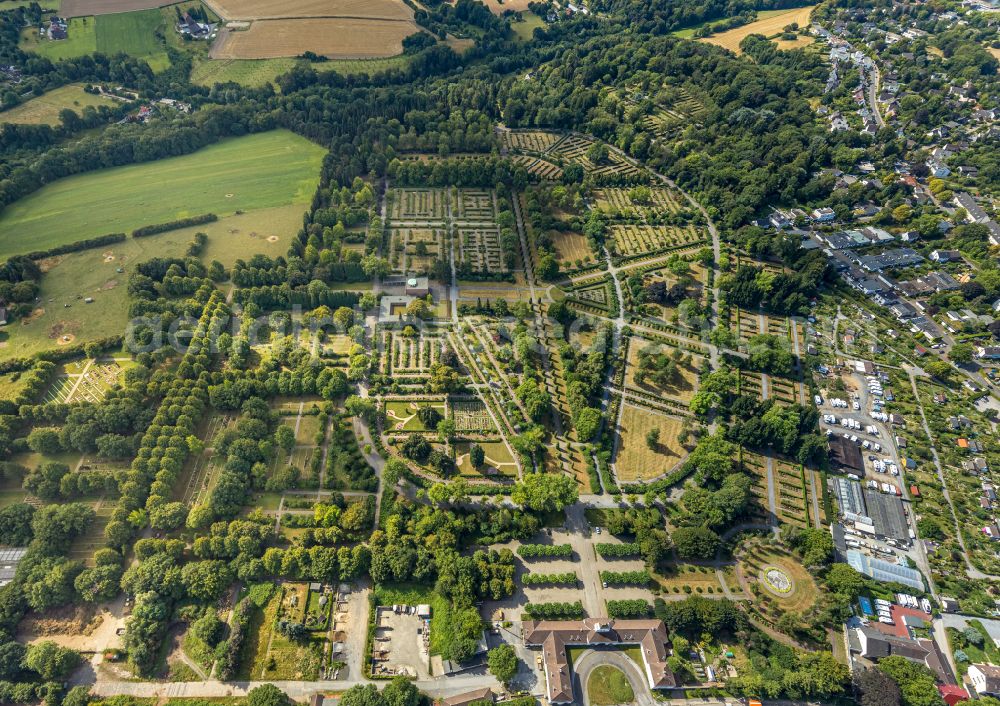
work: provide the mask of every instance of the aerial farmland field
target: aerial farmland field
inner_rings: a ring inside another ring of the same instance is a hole
[[[59,121],[59,113],[64,109],[71,109],[79,114],[86,106],[115,105],[113,100],[104,96],[91,94],[84,91],[80,84],[70,84],[47,92],[42,95],[27,101],[9,110],[0,112],[0,121],[21,124],[40,124],[57,125]]]
[[[97,51],[101,52],[110,56],[121,52],[137,58],[145,59],[155,71],[169,67],[169,61],[164,47],[157,35],[169,30],[165,25],[163,16],[157,8],[139,11],[103,15],[95,18]]]
[[[811,13],[815,5],[788,10],[778,11],[771,13],[757,13],[761,18],[754,22],[699,40],[728,49],[740,55],[739,43],[747,36],[751,34],[760,34],[770,37],[780,32],[782,28],[792,23],[796,23],[801,27],[808,26]]]
[[[391,57],[402,53],[402,40],[420,29],[410,20],[393,20],[346,18],[299,18],[290,19],[255,21],[247,31],[224,31],[212,49],[211,59],[265,59],[298,56],[307,50],[334,59],[361,59],[375,57]]]
[[[109,233],[130,231],[138,227],[211,212],[223,217],[234,213],[309,202],[318,181],[323,149],[288,131],[280,130],[222,141],[191,154],[153,162],[103,170],[59,180],[9,206],[0,216],[0,253],[1,257],[53,247]]]
[[[348,17],[393,20],[408,20],[413,18],[413,11],[400,0],[291,0],[277,4],[263,0],[217,0],[212,5],[227,19],[251,20],[305,17]]]

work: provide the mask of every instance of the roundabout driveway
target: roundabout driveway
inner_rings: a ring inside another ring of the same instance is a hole
[[[637,664],[622,651],[613,649],[591,649],[580,655],[575,661],[573,667],[573,687],[576,700],[588,706],[590,702],[586,687],[591,672],[597,667],[606,665],[618,668],[625,674],[635,696],[635,702],[640,706],[657,706],[657,702],[653,698],[650,692],[647,679],[641,667]]]

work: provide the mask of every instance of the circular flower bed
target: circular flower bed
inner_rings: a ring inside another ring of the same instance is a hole
[[[780,594],[787,594],[791,592],[794,586],[792,581],[786,572],[774,565],[766,566],[762,569],[762,578],[766,586],[771,590]]]

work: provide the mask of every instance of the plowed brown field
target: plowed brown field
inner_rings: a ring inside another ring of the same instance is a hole
[[[402,52],[402,39],[420,30],[412,21],[371,20],[346,18],[313,18],[304,19],[254,21],[249,30],[234,32],[223,31],[212,48],[210,57],[214,59],[260,59],[298,56],[308,50],[335,59],[358,59],[395,56]]]
[[[171,4],[177,0],[63,0],[59,14],[64,17],[79,17],[128,12],[138,10],[152,9]]]

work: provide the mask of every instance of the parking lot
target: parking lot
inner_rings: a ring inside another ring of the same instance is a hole
[[[379,606],[376,612],[376,623],[373,668],[376,674],[387,675],[401,674],[422,679],[430,678],[429,664],[427,622],[415,614],[404,611],[396,612],[392,606]]]
[[[919,567],[923,567],[924,557],[911,543],[913,524],[905,482],[905,462],[896,444],[889,413],[885,413],[885,403],[892,393],[886,386],[886,377],[877,373],[847,372],[841,374],[847,392],[829,392],[825,387],[817,404],[821,416],[820,425],[828,437],[837,436],[858,447],[862,468],[855,470],[844,468],[848,478],[859,480],[862,490],[863,503],[873,523],[880,531],[877,536],[863,524],[855,524],[849,516],[844,522],[847,546],[879,559],[897,564],[904,555]],[[836,480],[831,480],[834,497],[838,497]],[[841,514],[845,511],[844,503],[839,501]],[[903,498],[902,505],[895,498]]]

